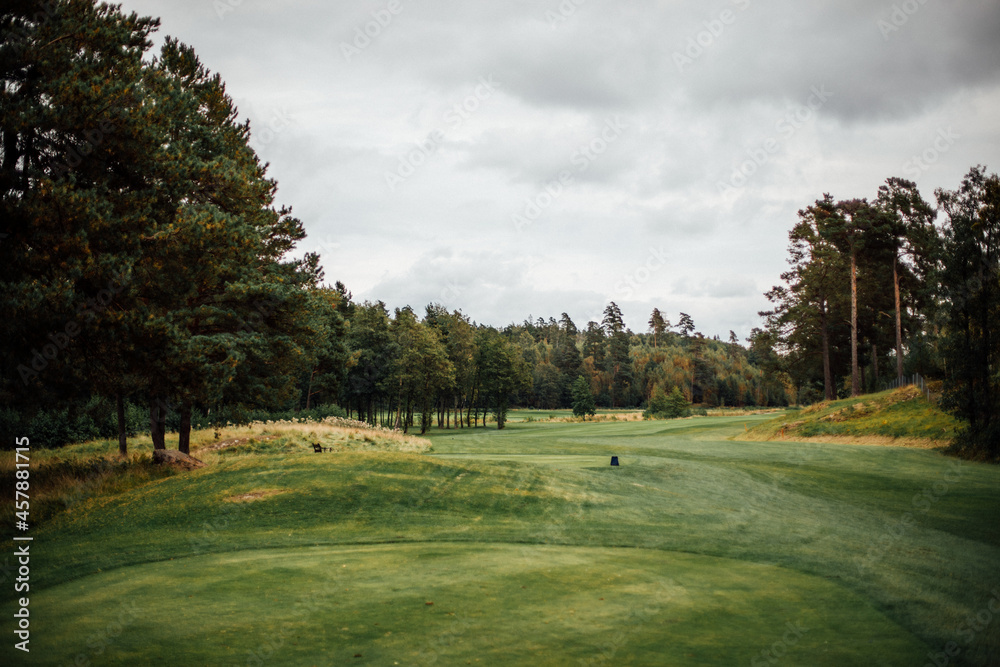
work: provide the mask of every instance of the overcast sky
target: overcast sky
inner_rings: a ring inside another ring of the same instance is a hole
[[[291,205],[310,235],[301,248],[321,253],[328,281],[342,280],[359,300],[384,300],[390,308],[410,304],[419,312],[432,300],[494,326],[567,312],[581,328],[613,299],[634,331],[644,331],[654,305],[674,323],[686,311],[705,335],[749,334],[767,303],[762,295],[786,267],[787,234],[800,210],[828,191],[837,198],[873,197],[887,176],[914,179],[932,204],[935,187],[956,188],[972,164],[1000,170],[1000,4],[994,0],[831,0],[812,2],[737,0],[699,2],[580,0],[481,2],[442,0],[125,0],[123,10],[162,17],[159,39],[168,34],[195,47],[206,66],[221,74],[243,117],[250,117],[255,147],[279,184],[279,203]]]

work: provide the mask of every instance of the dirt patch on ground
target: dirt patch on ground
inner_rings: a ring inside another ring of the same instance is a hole
[[[256,490],[245,493],[227,497],[222,500],[227,502],[251,502],[283,493],[287,490],[281,489],[262,489],[260,490]]]
[[[166,465],[183,470],[194,470],[205,466],[206,464],[200,460],[183,453],[177,450],[161,449],[155,449],[153,452],[153,463],[161,465]]]
[[[262,435],[258,436],[251,436],[239,438],[232,438],[200,448],[206,451],[215,451],[248,443],[251,441],[267,441],[276,439],[278,436],[271,436]]]

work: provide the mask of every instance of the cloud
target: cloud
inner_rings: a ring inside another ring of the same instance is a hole
[[[799,210],[828,191],[838,197],[872,197],[887,176],[903,176],[943,129],[959,136],[914,177],[928,200],[936,187],[955,188],[971,165],[1000,163],[1000,131],[995,112],[1000,99],[1000,6],[993,0],[823,0],[811,3],[751,0],[582,2],[516,0],[504,3],[400,0],[399,11],[386,18],[387,0],[335,4],[308,0],[239,4],[220,16],[207,0],[123,0],[123,10],[162,16],[163,31],[193,45],[208,66],[221,74],[254,129],[254,145],[278,182],[280,204],[292,204],[310,235],[300,250],[320,250],[329,280],[341,280],[358,296],[421,309],[431,301],[461,309],[477,321],[500,324],[569,312],[580,325],[599,316],[610,299],[620,304],[632,329],[643,330],[651,308],[690,313],[705,334],[748,333],[766,302],[760,292],[776,282],[785,265],[787,234]],[[661,247],[668,260],[640,282],[651,251]],[[627,125],[612,141],[601,135],[615,117]],[[498,84],[493,94],[478,95],[484,77]],[[284,115],[291,120],[278,130],[271,126]],[[815,105],[816,89],[830,91]]]

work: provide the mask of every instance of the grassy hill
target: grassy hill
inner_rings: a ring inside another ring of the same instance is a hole
[[[935,448],[948,446],[959,428],[960,422],[940,409],[934,402],[927,400],[922,392],[915,387],[911,386],[858,397],[819,403],[802,410],[790,411],[770,421],[756,425],[737,437],[742,440],[821,440],[827,442],[874,444]]]
[[[767,417],[750,416],[657,422],[514,423],[504,430],[432,431],[427,451],[362,451],[348,447],[317,455],[305,447],[314,433],[276,428],[234,445],[210,450],[230,434],[199,434],[197,455],[209,465],[79,497],[32,529],[31,652],[14,654],[9,640],[0,649],[1,664],[437,665],[608,664],[740,665],[781,663],[792,665],[919,665],[954,640],[961,654],[949,664],[992,665],[1000,655],[1000,623],[971,632],[967,626],[1000,589],[1000,469],[916,449],[734,441],[730,437]],[[64,460],[91,461],[103,446],[94,443],[57,453]],[[14,609],[8,579],[0,612],[10,619]],[[610,455],[620,456],[621,467],[609,467]]]

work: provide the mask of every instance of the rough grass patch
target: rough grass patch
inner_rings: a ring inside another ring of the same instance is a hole
[[[817,404],[758,425],[733,439],[755,441],[778,440],[817,441],[850,444],[915,447],[929,449],[949,446],[961,424],[927,400],[918,388],[910,386],[884,392]]]
[[[156,466],[148,454],[133,454],[128,457],[87,455],[64,457],[36,451],[32,453],[30,472],[30,515],[32,523],[41,523],[77,504],[98,496],[113,495],[178,473],[171,466]],[[14,497],[14,456],[4,456],[0,461],[0,491],[10,498]],[[13,522],[14,503],[5,504],[0,516],[9,525]]]

